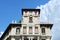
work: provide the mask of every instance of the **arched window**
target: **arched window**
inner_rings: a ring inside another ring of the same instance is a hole
[[[43,35],[44,33],[45,35],[45,28],[42,28],[41,30]]]
[[[20,28],[16,28],[16,34],[20,34]]]

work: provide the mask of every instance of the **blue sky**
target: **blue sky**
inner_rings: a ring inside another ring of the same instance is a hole
[[[22,16],[21,15],[21,9],[24,8],[36,8],[37,5],[43,5],[49,1],[50,0],[44,0],[46,1],[42,0],[0,0],[0,31],[4,31],[11,22],[13,20],[19,21],[20,20]]]
[[[12,21],[12,20],[16,20],[18,23],[19,19],[20,21],[22,17],[21,13],[21,9],[24,8],[36,8],[41,9],[40,17],[40,21],[46,22],[50,22],[54,24],[51,31],[52,39],[53,40],[60,40],[60,26],[59,28],[60,24],[60,0],[0,0],[0,35],[1,35]]]

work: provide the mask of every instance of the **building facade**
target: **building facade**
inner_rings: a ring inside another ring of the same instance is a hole
[[[48,23],[44,22],[46,23],[42,22],[40,22],[40,9],[22,9],[22,18],[20,22],[18,23],[13,22],[9,24],[9,25],[1,37],[1,40],[51,40],[51,36],[50,31],[53,25],[54,24]]]

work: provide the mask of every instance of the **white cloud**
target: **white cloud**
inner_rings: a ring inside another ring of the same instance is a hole
[[[37,6],[38,9],[41,9],[40,17],[41,15],[40,19],[41,21],[45,21],[49,22],[54,23],[52,30],[53,34],[52,32],[52,40],[60,40],[59,36],[60,38],[60,26],[59,28],[60,24],[60,0],[50,0],[49,2],[44,5]]]
[[[0,38],[2,36],[3,32],[0,32]]]

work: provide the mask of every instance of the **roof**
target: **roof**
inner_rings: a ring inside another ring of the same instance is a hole
[[[23,8],[22,11],[40,11],[40,9],[35,9],[29,8],[25,9],[27,8]]]
[[[35,9],[29,8],[27,9],[23,8],[22,10],[22,14],[23,16],[23,11],[39,11],[39,15],[40,13],[40,9]]]
[[[40,26],[50,27],[50,30],[52,28],[53,24],[49,22],[40,22]]]

